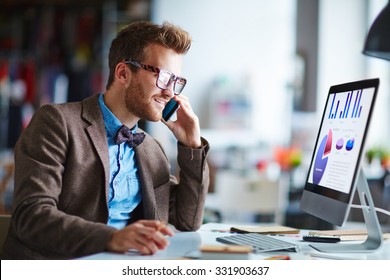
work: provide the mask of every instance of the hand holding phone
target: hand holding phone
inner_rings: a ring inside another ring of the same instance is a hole
[[[169,101],[164,108],[161,121],[171,130],[177,140],[184,146],[194,148],[199,148],[202,144],[200,133],[199,119],[193,111],[187,96],[182,95],[178,97],[176,96]],[[177,119],[174,121],[168,121],[178,108],[181,108],[177,113]]]
[[[178,108],[179,106],[178,102],[172,98],[171,98],[169,102],[166,105],[163,111],[162,116],[165,121],[168,121],[169,119],[175,112]]]

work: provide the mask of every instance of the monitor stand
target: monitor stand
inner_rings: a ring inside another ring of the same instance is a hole
[[[373,252],[377,250],[382,246],[383,242],[383,237],[381,227],[377,217],[376,211],[374,205],[367,181],[364,175],[363,170],[360,170],[357,184],[356,189],[358,193],[361,205],[363,206],[362,210],[363,212],[365,224],[367,228],[367,239],[362,243],[354,243],[354,241],[348,241],[348,242],[353,242],[353,244],[344,244],[344,242],[335,244],[323,244],[309,245],[319,251],[323,252],[332,253],[342,253],[365,252]]]

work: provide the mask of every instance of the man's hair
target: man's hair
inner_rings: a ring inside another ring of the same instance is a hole
[[[164,22],[161,26],[148,21],[137,21],[126,26],[118,32],[116,38],[112,41],[108,57],[109,71],[109,75],[106,87],[108,90],[113,82],[115,69],[117,64],[122,61],[129,58],[140,61],[144,60],[146,57],[146,48],[149,44],[154,43],[173,50],[179,54],[183,54],[187,53],[191,45],[191,37],[189,33],[177,26],[167,22]],[[130,66],[133,72],[137,70],[135,68]]]

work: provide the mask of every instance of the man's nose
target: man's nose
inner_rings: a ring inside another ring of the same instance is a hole
[[[174,96],[174,82],[171,82],[167,87],[167,88],[163,90],[163,93],[171,98]]]

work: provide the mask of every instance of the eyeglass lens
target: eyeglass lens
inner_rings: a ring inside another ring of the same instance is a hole
[[[175,93],[180,94],[184,88],[186,84],[186,80],[181,78],[179,78],[175,81],[174,88]]]
[[[170,84],[174,78],[174,75],[171,73],[162,69],[161,68],[157,81],[157,86],[162,89],[167,89]],[[182,78],[176,77],[174,81],[174,93],[177,95],[181,93],[186,83],[186,80]]]

